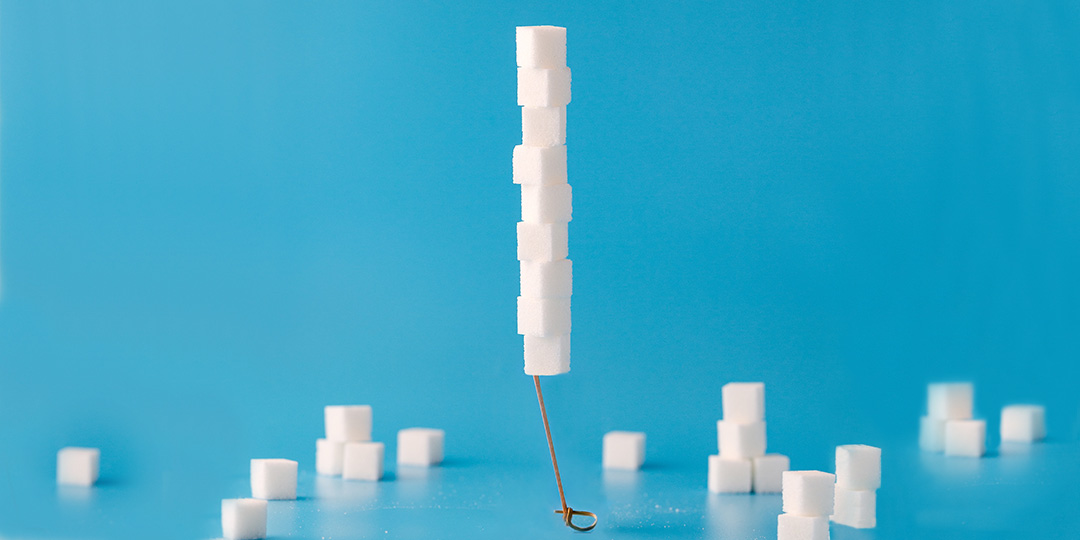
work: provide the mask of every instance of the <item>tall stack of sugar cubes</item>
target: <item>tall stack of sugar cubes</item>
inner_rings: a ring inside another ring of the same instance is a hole
[[[709,456],[707,484],[709,491],[717,493],[777,493],[781,491],[782,474],[789,469],[789,457],[779,454],[766,454],[766,436],[764,382],[734,382],[722,386],[722,401],[723,419],[717,422],[717,429],[719,454]]]
[[[572,289],[572,264],[568,258],[568,227],[572,211],[572,196],[567,174],[566,123],[566,107],[570,100],[570,70],[566,65],[566,28],[550,26],[532,26],[516,28],[518,105],[522,107],[522,144],[514,147],[512,163],[514,183],[521,186],[521,221],[517,225],[517,257],[520,263],[520,295],[518,299],[518,333],[524,336],[524,354],[525,372],[529,375],[557,375],[570,370],[570,300]]]
[[[984,420],[973,419],[974,388],[971,382],[956,382],[954,383],[935,383],[928,385],[927,415],[921,418],[919,443],[922,450],[933,452],[943,452],[950,456],[982,457],[986,450],[986,424]]]

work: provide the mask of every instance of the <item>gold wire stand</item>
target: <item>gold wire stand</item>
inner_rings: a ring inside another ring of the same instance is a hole
[[[540,408],[554,471],[559,493],[562,508],[554,511],[555,513],[562,514],[565,525],[579,532],[587,532],[592,530],[596,526],[598,519],[595,513],[584,511],[574,510],[567,505],[560,474],[545,406],[541,389],[539,376],[533,376],[537,396]],[[587,516],[592,518],[592,523],[587,526],[583,527],[574,524],[572,520],[573,516]]]

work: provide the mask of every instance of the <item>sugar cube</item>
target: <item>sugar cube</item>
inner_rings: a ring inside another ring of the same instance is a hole
[[[222,526],[224,538],[232,540],[251,540],[262,539],[267,536],[267,504],[266,500],[250,499],[224,499],[221,506],[222,516]]]
[[[403,465],[430,466],[442,463],[444,452],[444,431],[439,429],[419,428],[408,428],[399,431],[397,439],[397,463]]]
[[[752,458],[753,468],[753,491],[756,493],[781,493],[782,489],[782,472],[789,470],[790,462],[787,456],[780,454],[765,454],[767,455]]]
[[[516,28],[516,47],[517,65],[524,67],[537,67],[546,68],[557,67],[566,65],[566,29],[562,27],[550,26],[525,26]]]
[[[708,473],[707,482],[708,490],[715,493],[750,493],[752,485],[752,463],[749,459],[741,458],[730,458],[720,455],[710,455],[708,461]]]
[[[339,476],[342,474],[344,455],[344,443],[339,441],[333,441],[326,439],[317,439],[316,444],[316,472],[321,475],[332,476]]]
[[[784,513],[778,516],[777,540],[829,540],[829,521],[827,517],[821,516],[805,516]]]
[[[803,516],[828,516],[833,513],[834,503],[835,475],[819,471],[784,471],[782,475],[782,502],[783,512]]]
[[[564,223],[572,220],[572,187],[568,184],[521,184],[521,195],[522,221],[534,223]]]
[[[570,334],[545,337],[529,335],[524,335],[524,370],[527,375],[549,376],[568,372],[570,368]]]
[[[604,434],[602,448],[602,464],[604,469],[613,469],[636,470],[641,468],[645,458],[645,433],[640,432],[612,431]]]
[[[842,487],[852,490],[875,490],[879,488],[881,483],[881,448],[857,444],[855,445],[841,445],[836,448],[836,482],[838,487]]]
[[[550,68],[540,68],[518,67],[518,105],[528,107],[562,107],[571,102],[571,71],[567,66]]]
[[[250,466],[250,477],[252,493],[252,497],[257,499],[278,500],[290,500],[296,498],[297,478],[298,465],[296,461],[284,459],[252,459]]]
[[[517,223],[517,260],[549,261],[563,259],[568,256],[568,225],[564,223],[540,224],[521,222]]]
[[[1002,408],[1000,432],[1002,441],[1031,442],[1043,439],[1046,435],[1045,424],[1045,410],[1043,406],[1037,405],[1012,405]]]
[[[566,130],[566,107],[522,107],[522,144],[526,146],[556,146],[565,144]]]
[[[525,260],[520,262],[520,275],[521,295],[525,297],[542,298],[569,298],[572,293],[572,262],[568,259],[560,259],[552,261],[533,261]]]
[[[532,335],[545,337],[557,335],[569,334],[571,330],[571,311],[569,298],[537,298],[520,296],[518,300],[518,333],[524,335]]]
[[[936,383],[928,385],[928,416],[935,418],[949,420],[960,420],[972,418],[973,410],[973,383]]]
[[[371,440],[372,422],[372,408],[368,405],[355,405],[351,406],[326,406],[324,412],[326,439],[342,442],[349,441],[367,441]]]
[[[765,416],[764,389],[764,383],[758,382],[736,382],[722,385],[722,398],[723,420],[744,423],[763,421]]]
[[[343,478],[353,480],[379,481],[382,477],[384,470],[384,444],[380,442],[350,442],[345,444],[343,468]]]
[[[986,429],[985,420],[948,420],[945,426],[945,438],[944,451],[946,455],[953,456],[980,457],[985,453]]]
[[[761,421],[746,423],[740,423],[724,419],[717,422],[718,440],[719,453],[726,458],[750,458],[764,455],[766,448],[766,423]]]
[[[99,479],[100,450],[96,448],[70,447],[60,449],[57,455],[57,483],[63,485],[91,486]]]
[[[539,185],[566,184],[568,180],[567,165],[567,151],[565,145],[561,145],[541,147],[519,145],[514,148],[512,159],[512,175],[514,184],[529,185]]]
[[[926,416],[920,418],[920,424],[919,445],[922,450],[932,452],[940,452],[944,450],[945,430],[945,420]]]
[[[837,485],[835,492],[835,510],[831,519],[836,523],[856,528],[874,528],[876,524],[876,492],[872,490],[855,490],[844,488]]]

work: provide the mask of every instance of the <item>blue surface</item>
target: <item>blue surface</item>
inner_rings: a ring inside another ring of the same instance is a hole
[[[831,470],[833,446],[855,441],[884,447],[878,528],[864,533],[834,526],[835,538],[1066,538],[1080,536],[1080,399],[1080,283],[1080,7],[1074,2],[842,2],[598,3],[212,2],[7,2],[0,6],[0,180],[0,536],[22,538],[203,538],[219,535],[219,499],[245,495],[248,458],[285,457],[300,460],[302,500],[271,507],[271,534],[304,538],[454,538],[559,537],[568,533],[550,511],[558,504],[530,379],[521,373],[520,337],[515,334],[517,188],[510,181],[510,149],[520,138],[515,88],[513,26],[531,24],[566,25],[575,86],[568,127],[575,206],[570,248],[575,270],[573,372],[544,382],[571,506],[599,512],[598,538],[683,537],[774,538],[778,496],[709,496],[704,489],[706,456],[714,451],[720,384],[738,379],[766,381],[770,450],[790,454],[794,468]],[[314,479],[314,440],[322,433],[321,406],[333,403],[372,403],[376,436],[393,456],[396,429],[420,425],[447,429],[448,464],[424,479],[404,473],[374,487]],[[927,381],[960,378],[976,382],[976,412],[989,420],[991,456],[979,461],[920,454],[914,447]],[[998,411],[1009,402],[1045,403],[1051,440],[1019,454],[997,450]],[[649,467],[628,479],[600,475],[599,437],[610,428],[647,431]],[[91,491],[56,490],[54,452],[65,444],[101,447],[103,483]]]

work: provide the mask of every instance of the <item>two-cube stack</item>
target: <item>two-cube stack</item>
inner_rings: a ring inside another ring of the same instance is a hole
[[[778,517],[778,540],[829,540],[829,520],[834,511],[835,475],[820,471],[787,471],[782,473],[782,513]]]
[[[972,383],[936,383],[928,385],[928,414],[920,419],[920,447],[925,451],[940,452],[954,456],[980,457],[985,453],[986,441],[986,424],[984,420],[973,419],[974,388]]]
[[[567,154],[565,142],[566,106],[570,101],[570,71],[566,64],[566,28],[550,26],[517,27],[518,103],[522,108],[522,144],[513,149],[513,182],[521,186],[521,221],[517,225],[517,257],[520,263],[520,295],[518,299],[518,333],[524,336],[525,372],[530,375],[553,375],[568,372],[570,367],[570,300],[572,289],[572,264],[568,258],[568,224],[571,219],[572,197],[567,175]]]
[[[780,454],[766,454],[766,425],[764,419],[765,406],[764,397],[764,383],[753,382],[749,383],[730,383],[722,386],[722,399],[723,419],[717,422],[719,455],[709,456],[708,479],[708,490],[719,493],[776,493],[781,491],[781,474],[789,468],[789,458]]]
[[[836,449],[836,482],[834,500],[834,512],[830,519],[836,523],[856,528],[876,528],[876,492],[881,486],[881,449],[866,445],[840,445]]]

